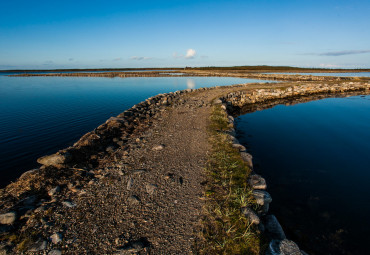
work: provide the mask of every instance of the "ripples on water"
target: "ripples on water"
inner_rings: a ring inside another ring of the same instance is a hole
[[[370,241],[370,205],[369,201],[370,191],[370,96],[357,96],[347,98],[325,99],[292,106],[286,106],[280,105],[273,108],[240,116],[237,120],[238,139],[247,146],[254,158],[256,172],[264,176],[268,185],[268,190],[272,195],[271,212],[276,215],[287,233],[289,238],[299,243],[300,247],[312,254],[368,254],[368,245]]]
[[[149,97],[159,94],[189,88],[209,87],[219,85],[227,85],[250,82],[266,82],[259,80],[233,78],[205,77],[126,78],[70,77],[14,77],[0,76],[0,172],[1,176],[0,183],[2,187],[17,177],[23,172],[37,166],[36,159],[41,156],[52,153],[71,145],[83,135],[106,121],[109,117],[117,115],[125,110]]]

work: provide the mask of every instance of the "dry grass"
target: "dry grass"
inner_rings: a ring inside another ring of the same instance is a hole
[[[215,106],[212,113],[209,127],[210,141],[212,149],[207,168],[208,177],[208,181],[206,189],[205,216],[202,222],[203,229],[202,234],[202,238],[205,244],[200,247],[200,254],[260,254],[261,240],[260,234],[256,228],[241,214],[241,207],[248,206],[256,209],[257,207],[251,194],[251,190],[247,183],[247,179],[251,171],[244,161],[243,162],[238,151],[232,147],[230,139],[226,131],[230,128],[227,117],[225,113],[220,106]]]

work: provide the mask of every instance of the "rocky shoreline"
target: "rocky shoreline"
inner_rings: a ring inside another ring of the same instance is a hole
[[[267,80],[286,81],[356,81],[366,81],[370,80],[370,77],[344,77],[322,76],[307,75],[289,74],[281,74],[252,72],[232,71],[220,71],[214,70],[210,71],[198,70],[178,70],[174,71],[165,71],[167,72],[159,71],[137,72],[113,72],[91,73],[88,72],[84,73],[43,73],[45,74],[30,73],[11,75],[12,76],[22,77],[43,76],[75,77],[104,77],[113,78],[118,77],[122,78],[139,77],[178,77],[187,76],[210,77],[230,77],[243,78]]]
[[[199,229],[198,221],[201,213],[202,203],[202,169],[206,163],[207,151],[206,132],[207,118],[215,98],[219,98],[218,102],[230,116],[231,124],[235,116],[252,110],[270,106],[283,101],[287,103],[299,99],[308,101],[333,95],[355,93],[370,94],[370,82],[334,80],[330,79],[323,82],[291,82],[275,84],[251,84],[180,91],[158,95],[136,105],[116,117],[112,117],[103,124],[85,135],[71,147],[62,150],[55,154],[43,157],[38,160],[42,167],[24,173],[18,180],[0,191],[0,248],[1,254],[23,253],[28,254],[61,254],[86,253],[145,254],[174,253],[178,252],[191,253],[195,236],[194,229]],[[253,194],[261,209],[258,213],[249,208],[241,208],[242,213],[254,224],[260,225],[270,239],[269,254],[283,254],[287,249],[299,255],[299,247],[287,239],[276,218],[272,215],[268,215],[268,205],[271,201],[271,197],[266,191],[266,181],[254,172],[250,177],[249,182],[254,189]],[[233,147],[241,152],[241,157],[253,167],[252,156],[232,137]]]

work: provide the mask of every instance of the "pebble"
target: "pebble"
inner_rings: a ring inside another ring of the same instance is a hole
[[[115,146],[109,146],[106,148],[106,152],[113,152],[115,148],[113,147]]]
[[[133,186],[134,181],[133,178],[130,178],[127,183],[126,189],[128,190],[132,190],[131,189]]]
[[[52,250],[47,254],[50,255],[60,255],[63,253],[59,250]]]
[[[155,151],[163,150],[164,148],[164,146],[163,145],[159,145],[154,147],[151,149]]]
[[[153,195],[157,188],[157,186],[153,184],[146,184],[146,190],[148,194]]]
[[[50,238],[53,244],[56,244],[62,241],[62,235],[59,233],[55,233],[51,236],[50,237]]]
[[[72,208],[76,206],[76,204],[72,202],[68,201],[63,201],[62,204],[67,207],[70,208]]]
[[[48,191],[48,195],[51,197],[55,195],[60,192],[60,188],[61,187],[57,186],[53,188]]]
[[[133,204],[131,205],[136,205],[140,203],[140,199],[136,196],[133,195],[131,196],[127,199],[128,203]]]
[[[37,252],[45,250],[47,246],[47,242],[43,240],[40,240],[36,242],[30,246],[29,251],[32,252]]]
[[[7,212],[9,213],[1,214],[0,217],[0,223],[6,225],[10,225],[14,223],[16,219],[16,213],[14,212]]]
[[[217,105],[222,104],[222,101],[219,99],[215,99],[213,102],[214,105]]]

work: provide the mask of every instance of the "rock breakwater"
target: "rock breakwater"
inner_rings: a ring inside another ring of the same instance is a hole
[[[17,181],[0,190],[0,249],[2,253],[22,253],[27,254],[52,252],[56,254],[91,253],[124,254],[138,252],[145,254],[176,253],[190,253],[195,239],[194,229],[199,229],[198,225],[204,198],[204,187],[203,170],[206,163],[208,147],[207,138],[207,123],[214,98],[220,98],[219,102],[228,113],[230,124],[236,114],[242,114],[244,107],[266,104],[297,98],[316,98],[339,93],[369,93],[370,86],[368,82],[348,82],[335,83],[319,82],[305,82],[252,84],[179,91],[155,96],[144,101],[115,117],[110,118],[103,124],[85,135],[71,147],[62,150],[55,154],[40,158],[41,167],[24,173]],[[266,181],[256,173],[252,173],[247,181],[254,190],[253,194],[261,210],[255,211],[247,207],[239,209],[254,224],[261,226],[270,237],[270,254],[280,254],[287,249],[297,250],[296,245],[287,239],[277,219],[268,213],[268,206],[272,199],[266,190]],[[233,138],[233,147],[240,152],[240,157],[253,168],[252,156]]]

